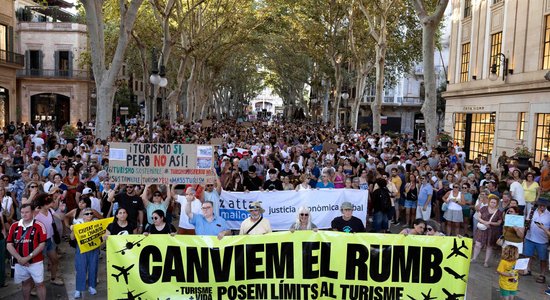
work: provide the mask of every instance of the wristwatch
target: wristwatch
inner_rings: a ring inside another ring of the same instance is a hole
[[[34,255],[34,254],[32,251],[29,255],[32,259]]]

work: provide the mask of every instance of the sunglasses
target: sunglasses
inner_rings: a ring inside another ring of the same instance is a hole
[[[154,194],[155,197],[158,197],[156,196],[160,197],[162,195],[160,194]]]
[[[37,188],[37,186],[35,185],[31,186],[28,187],[32,188]]]
[[[159,220],[160,218],[161,217],[157,217],[155,216],[151,218],[154,220]]]
[[[427,227],[426,230],[430,232],[434,230],[433,228],[429,227]]]
[[[305,213],[300,213],[300,216],[309,216],[309,214]]]
[[[88,212],[83,214],[86,216],[91,216],[94,214],[92,212]]]

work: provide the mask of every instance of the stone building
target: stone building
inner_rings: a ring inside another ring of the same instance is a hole
[[[17,112],[16,70],[23,67],[24,61],[23,55],[17,53],[17,48],[15,44],[15,12],[13,0],[0,0],[0,128],[4,127],[11,121],[15,121]]]
[[[445,128],[453,134],[454,138],[465,151],[469,160],[482,156],[494,163],[503,150],[512,155],[516,147],[522,142],[535,153],[535,161],[539,162],[545,154],[550,154],[550,0],[451,0],[452,9],[451,26],[450,53],[447,91],[444,95],[446,102]]]
[[[81,56],[88,50],[87,31],[86,25],[76,22],[74,16],[64,9],[73,5],[65,1],[55,1],[55,7],[50,6],[46,8],[35,6],[33,1],[23,1],[19,0],[16,9],[18,19],[16,32],[18,37],[19,50],[25,54],[24,68],[17,71],[18,106],[20,113],[19,121],[34,123],[52,123],[57,129],[68,123],[75,124],[79,119],[83,121],[88,120],[95,109],[91,104],[93,83],[90,72],[83,70]]]

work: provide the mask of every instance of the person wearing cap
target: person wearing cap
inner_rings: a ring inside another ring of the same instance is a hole
[[[549,200],[541,197],[537,200],[536,205],[528,214],[526,221],[528,225],[525,230],[525,238],[524,242],[523,255],[530,258],[533,262],[535,253],[536,253],[540,264],[540,273],[535,282],[542,283],[546,282],[545,274],[548,269],[548,247],[550,232],[550,213],[547,209],[550,204]],[[531,273],[528,266],[527,274]]]
[[[354,209],[351,203],[346,201],[341,204],[341,210],[342,216],[337,217],[332,220],[331,225],[332,230],[337,231],[345,232],[349,233],[364,232],[366,231],[365,227],[362,221],[358,218],[352,215]]]
[[[101,212],[101,200],[96,197],[93,189],[89,187],[86,187],[82,192],[81,198],[83,197],[87,197],[90,199],[91,203],[91,208],[95,210],[96,211]]]
[[[261,207],[261,202],[255,201],[250,204],[248,210],[250,216],[241,223],[239,235],[259,235],[268,233],[272,232],[272,231],[269,219],[264,218],[262,214],[266,211]]]

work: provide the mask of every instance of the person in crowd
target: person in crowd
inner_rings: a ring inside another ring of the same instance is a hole
[[[15,218],[16,206],[16,202],[14,202],[13,198],[9,195],[7,193],[6,187],[0,187],[0,191],[1,207],[3,218],[3,220],[6,224],[11,225]]]
[[[396,167],[391,169],[391,181],[394,185],[397,191],[395,195],[394,194],[395,202],[395,206],[394,207],[395,211],[393,224],[397,225],[399,223],[401,207],[401,196],[402,182],[400,177],[398,174],[398,168]]]
[[[143,202],[143,205],[146,211],[146,215],[147,225],[144,227],[146,228],[154,223],[153,216],[153,212],[157,210],[161,209],[165,215],[172,197],[171,195],[167,195],[167,197],[163,199],[162,192],[157,188],[153,189],[153,186],[149,185],[146,185],[141,197]],[[166,184],[166,191],[169,192],[171,191],[170,187]]]
[[[67,205],[67,208],[69,211],[76,208],[77,204],[76,199],[77,188],[79,184],[78,170],[73,166],[69,166],[67,170],[67,174],[63,180],[63,182],[67,187],[67,191],[65,197],[65,201]]]
[[[521,184],[521,186],[523,189],[524,193],[524,197],[526,204],[525,209],[526,211],[530,211],[535,202],[537,201],[540,195],[540,188],[539,184],[535,181],[534,182],[535,174],[531,172],[530,172],[526,174],[525,179]]]
[[[497,272],[499,275],[499,284],[501,299],[506,300],[513,300],[517,293],[519,277],[517,271],[514,267],[519,256],[518,248],[512,245],[507,245],[503,247],[501,259],[497,268]]]
[[[86,283],[88,283],[88,291],[92,296],[97,294],[96,286],[97,284],[97,278],[99,263],[99,257],[100,251],[99,247],[88,251],[84,253],[81,253],[80,245],[77,243],[75,251],[76,288],[75,286],[74,298],[78,299],[82,297],[82,292],[86,290]],[[82,223],[86,223],[92,221],[97,214],[98,213],[91,208],[87,207],[82,210]],[[74,239],[73,225],[70,226],[71,234],[71,239]]]
[[[59,259],[56,250],[56,245],[53,238],[57,228],[55,225],[55,212],[52,208],[53,200],[54,200],[52,196],[48,194],[42,193],[37,196],[33,203],[36,209],[34,219],[42,223],[47,232],[46,243],[44,250],[44,254],[48,257],[50,273],[51,273],[50,280],[51,284],[58,285],[64,285],[62,278],[58,277],[57,273],[59,265]]]
[[[12,224],[9,231],[6,242],[8,252],[16,259],[14,281],[17,284],[22,283],[22,299],[30,299],[30,295],[33,284],[36,288],[37,293],[39,300],[45,300],[47,297],[44,282],[43,250],[46,246],[47,234],[46,229],[43,224],[34,219],[34,213],[35,207],[30,203],[25,203],[20,207],[21,216],[21,220]]]
[[[268,176],[269,178],[264,182],[263,186],[263,190],[271,191],[276,190],[283,190],[282,182],[281,181],[277,176],[277,170],[273,168],[270,168],[268,172]]]
[[[175,186],[173,186],[173,191],[172,195],[175,195],[176,200],[175,201],[180,204],[182,210],[182,214],[180,215],[179,222],[178,234],[189,235],[194,235],[196,234],[195,230],[195,226],[190,223],[189,220],[188,215],[184,213],[184,208],[190,200],[191,204],[191,212],[195,214],[200,213],[202,204],[200,200],[195,197],[195,189],[191,187],[185,188],[185,196],[177,195],[175,191]]]
[[[310,190],[311,188],[311,186],[309,184],[310,179],[309,176],[311,175],[303,173],[300,177],[300,181],[301,183],[296,186],[295,189],[296,191],[305,190]]]
[[[39,195],[41,190],[43,190],[42,185],[37,181],[30,181],[32,182],[28,183],[24,193],[22,197],[21,202],[23,204],[30,204]]]
[[[473,199],[473,195],[477,190],[474,185],[473,188],[468,181],[461,184],[461,191],[463,195],[465,203],[462,206],[463,221],[462,224],[464,234],[467,235],[470,223],[471,217],[471,211],[474,206]]]
[[[5,220],[3,207],[0,206],[0,288],[2,288],[8,286],[8,284],[6,280],[5,272],[6,266],[5,268],[6,256],[6,236],[7,238],[6,226],[8,226],[8,224]]]
[[[227,235],[231,235],[231,232],[227,223],[225,219],[220,216],[215,215],[214,210],[214,204],[211,200],[206,200],[202,203],[201,208],[202,214],[196,214],[192,212],[192,200],[189,202],[189,198],[185,206],[185,212],[188,217],[191,224],[195,226],[196,234],[199,235],[204,235],[217,236],[220,240]]]
[[[366,230],[364,225],[362,221],[358,218],[353,215],[354,208],[352,204],[346,201],[341,204],[340,208],[342,215],[333,219],[331,222],[331,230],[349,233],[365,232]]]
[[[489,267],[489,261],[492,255],[493,250],[500,235],[500,226],[503,221],[503,216],[502,212],[498,210],[498,199],[492,198],[489,201],[489,205],[481,208],[478,218],[478,223],[474,238],[475,241],[474,250],[472,261],[476,261],[482,249],[485,248],[486,252],[484,264],[484,267]]]
[[[263,184],[262,180],[258,175],[256,163],[253,165],[249,166],[248,171],[249,172],[244,172],[243,177],[244,177],[243,182],[243,183],[245,190],[250,191],[257,191],[261,189]]]
[[[255,201],[250,204],[248,210],[250,216],[241,223],[239,235],[257,235],[264,234],[272,232],[271,225],[268,219],[264,218],[262,214],[266,211],[261,207],[261,202]]]
[[[317,231],[318,227],[313,223],[311,219],[312,219],[311,214],[309,208],[305,207],[306,206],[301,206],[300,208],[299,206],[297,213],[296,220],[291,226],[289,229],[292,233],[293,232],[297,230],[310,230]]]
[[[411,226],[414,219],[416,215],[417,202],[418,194],[418,185],[416,176],[413,174],[408,175],[409,180],[405,186],[405,222],[404,226]]]
[[[436,221],[432,219],[430,219],[426,221],[425,234],[431,236],[445,236],[445,234],[441,232],[441,228],[440,224]]]
[[[317,183],[316,188],[319,189],[334,188],[334,184],[330,179],[330,175],[327,173],[323,173],[321,176],[320,180]]]
[[[376,179],[376,185],[372,193],[373,223],[373,232],[387,232],[389,229],[389,220],[388,215],[393,209],[392,204],[391,193],[387,187],[387,178],[381,178]]]
[[[550,201],[544,198],[539,198],[537,202],[537,208],[532,208],[528,214],[526,221],[525,235],[523,251],[523,255],[530,258],[530,266],[535,261],[534,257],[536,252],[540,265],[540,275],[536,278],[536,282],[541,283],[545,283],[546,281],[545,275],[548,268],[548,249],[549,238],[548,229],[550,229],[550,213],[547,209],[550,204]],[[526,274],[530,274],[531,267],[529,267]]]
[[[421,218],[426,221],[430,219],[432,210],[433,187],[430,182],[430,179],[426,175],[422,175],[420,178],[421,183],[419,188],[417,205],[416,210],[416,218]]]
[[[137,233],[137,229],[134,224],[128,222],[127,218],[128,214],[125,208],[120,207],[117,211],[115,216],[113,222],[108,225],[106,229],[106,232],[102,238],[105,242],[107,240],[108,236],[113,235],[124,235],[133,234]]]
[[[465,202],[463,195],[460,190],[460,186],[459,183],[454,183],[452,186],[452,190],[448,192],[442,197],[447,206],[444,216],[447,225],[447,229],[446,231],[447,235],[452,235],[456,236],[460,235],[460,229],[463,219],[462,206]]]
[[[525,199],[524,190],[521,183],[520,184],[521,179],[520,179],[519,175],[515,177],[510,175],[507,179],[507,183],[509,187],[510,193],[513,199],[517,200],[519,204],[520,209],[522,209],[522,211],[527,212],[525,209],[525,205],[526,205]],[[516,173],[516,169],[512,174]]]
[[[95,194],[94,189],[90,188],[91,187],[87,187],[85,188],[84,188],[80,197],[82,200],[82,198],[86,198],[90,199],[91,207],[93,209],[96,211],[100,212],[102,211],[101,206],[101,200],[96,197]]]
[[[152,216],[153,223],[145,229],[143,234],[147,236],[147,235],[152,234],[169,234],[173,236],[177,233],[176,229],[173,225],[166,222],[164,210],[160,209],[156,209],[158,210],[153,211]]]
[[[130,184],[125,186],[125,193],[120,193],[115,195],[116,186],[109,195],[108,201],[113,203],[113,214],[116,214],[116,210],[121,207],[125,208],[128,214],[128,221],[136,225],[137,229],[137,233],[142,233],[144,225],[145,220],[144,215],[144,208],[142,199],[136,193],[135,186]]]
[[[416,235],[424,235],[426,226],[426,222],[422,219],[418,218],[413,221],[413,224],[411,228],[404,228],[400,233],[400,234],[409,235],[409,234]]]
[[[294,190],[294,186],[290,181],[290,175],[286,175],[288,176],[282,176],[281,181],[282,179],[283,190]]]
[[[523,252],[523,242],[525,234],[525,226],[506,226],[506,223],[503,228],[503,243],[502,248],[508,245],[512,245],[516,247],[521,255]],[[520,215],[520,211],[519,207],[509,207],[505,212],[504,220],[507,215]]]

